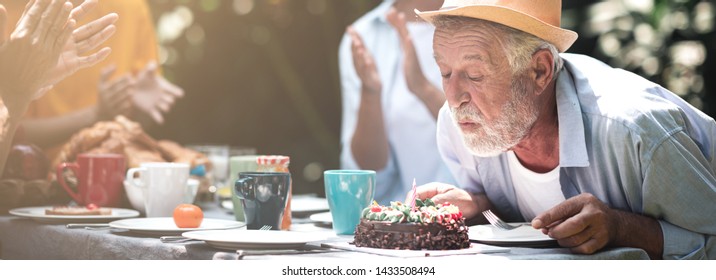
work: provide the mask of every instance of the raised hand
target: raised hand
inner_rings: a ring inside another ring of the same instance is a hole
[[[113,80],[109,80],[116,70],[116,66],[112,65],[107,67],[102,70],[98,87],[98,91],[99,95],[98,100],[98,109],[99,119],[104,120],[111,119],[118,115],[123,115],[127,116],[131,113],[132,107],[131,97],[134,92],[134,80],[131,74],[127,74]]]
[[[105,47],[94,53],[84,56],[84,54],[96,48],[112,36],[117,29],[113,24],[118,18],[117,14],[111,13],[78,28],[72,34],[71,39],[67,41],[56,65],[52,70],[49,84],[54,84],[81,69],[90,67],[105,59],[110,54],[111,50],[109,47]],[[94,1],[86,1],[82,5],[75,9],[73,13],[75,17],[82,17],[90,7],[81,6]]]
[[[399,36],[403,57],[403,66],[406,82],[409,90],[414,93],[420,93],[429,84],[422,71],[411,36],[408,30],[404,13],[398,12],[395,8],[391,8],[386,16],[388,21],[396,30]]]
[[[160,124],[164,122],[163,114],[167,113],[171,108],[177,98],[183,97],[184,93],[182,89],[168,81],[157,72],[157,66],[155,62],[150,62],[145,69],[144,69],[137,75],[136,80],[135,92],[132,96],[133,106],[149,115],[155,122]]]
[[[380,94],[382,89],[382,83],[373,57],[365,46],[360,36],[353,28],[349,26],[346,30],[352,41],[351,47],[354,66],[357,73],[362,83],[362,89],[363,93],[376,94]]]
[[[85,0],[79,5],[73,9],[70,16],[77,21],[79,21],[91,10],[97,6],[98,0]]]
[[[69,18],[72,8],[72,4],[63,0],[37,0],[29,3],[12,34],[7,38],[4,33],[0,34],[0,88],[0,94],[11,115],[23,114],[25,109],[36,93],[49,84],[50,71],[56,64],[65,44],[71,36],[75,26],[75,20]],[[0,30],[4,30],[7,19],[6,12],[3,7],[0,13]]]
[[[403,68],[406,84],[410,92],[414,94],[426,105],[436,119],[440,108],[445,101],[443,92],[426,78],[423,72],[417,55],[416,50],[409,31],[407,27],[406,18],[404,12],[397,12],[396,8],[391,8],[386,15],[388,21],[396,30],[399,36],[403,57]]]

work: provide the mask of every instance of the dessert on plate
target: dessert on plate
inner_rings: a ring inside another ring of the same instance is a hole
[[[45,209],[45,215],[71,215],[75,216],[84,215],[112,215],[112,209],[108,208],[102,208],[97,206],[93,204],[89,204],[86,206],[54,206],[50,209]]]
[[[470,244],[468,233],[468,228],[465,224],[465,220],[457,206],[448,203],[436,204],[430,199],[420,200],[416,198],[414,207],[400,202],[391,202],[391,206],[382,206],[375,203],[362,211],[360,223],[356,227],[353,244],[358,247],[368,247],[388,249],[428,250],[446,250],[468,248]]]

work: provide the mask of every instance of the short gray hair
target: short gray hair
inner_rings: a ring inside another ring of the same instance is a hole
[[[494,34],[498,34],[498,38],[506,45],[506,49],[505,54],[512,70],[513,75],[525,70],[532,58],[533,54],[542,49],[547,49],[552,53],[553,57],[554,72],[553,79],[556,79],[558,73],[563,67],[563,62],[555,45],[533,35],[507,26],[489,21],[467,17],[459,16],[439,15],[432,19],[433,25],[438,29],[442,29],[461,30],[477,28],[488,31]]]

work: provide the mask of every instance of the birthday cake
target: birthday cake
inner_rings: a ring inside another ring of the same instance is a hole
[[[447,203],[437,205],[430,199],[423,200],[416,199],[414,207],[400,202],[391,202],[391,206],[382,206],[375,203],[363,210],[360,222],[356,228],[353,244],[358,247],[367,247],[389,249],[428,250],[446,250],[468,248],[470,244],[468,233],[468,228],[462,215],[457,206]]]

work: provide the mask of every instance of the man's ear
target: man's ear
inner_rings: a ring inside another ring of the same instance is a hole
[[[547,49],[541,49],[533,54],[531,63],[532,69],[530,76],[533,80],[536,87],[535,89],[538,94],[542,93],[544,90],[550,83],[552,81],[555,74],[554,71],[554,58],[551,52]]]

